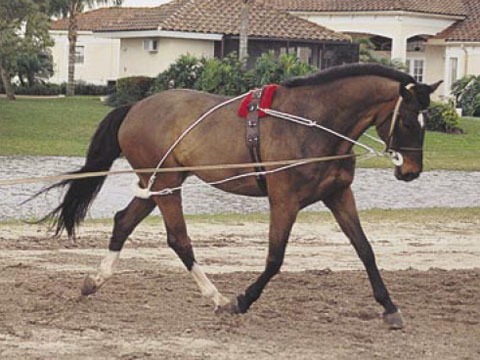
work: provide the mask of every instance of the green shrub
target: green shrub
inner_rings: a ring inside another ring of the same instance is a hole
[[[302,76],[312,72],[317,71],[317,68],[302,62],[297,58],[296,54],[284,54],[277,58],[272,51],[261,55],[256,61],[254,68],[248,72],[247,76],[249,85],[252,88],[257,87],[261,87],[268,84],[276,83],[280,83],[289,78],[297,76]]]
[[[37,82],[30,86],[13,85],[14,92],[18,95],[46,96],[50,96],[64,94],[66,93],[66,83],[59,84],[49,83],[45,83]],[[111,92],[108,86],[102,85],[97,85],[86,83],[82,81],[78,81],[75,86],[75,95],[107,95]],[[0,81],[0,93],[3,93],[3,85]]]
[[[62,93],[62,89],[61,85],[50,83],[35,83],[30,87],[14,86],[14,93],[18,95],[46,96],[58,95]]]
[[[244,63],[238,59],[237,54],[233,52],[227,56],[220,60],[215,58],[209,59],[204,61],[203,70],[195,83],[195,88],[199,90],[217,94],[228,95],[234,96],[244,93],[248,90],[248,84],[244,68]]]
[[[149,93],[154,81],[154,78],[147,77],[143,76],[137,76],[133,77],[129,77],[118,79],[116,87],[116,92],[111,95],[107,101],[110,106],[117,106],[134,103],[146,97]]]
[[[278,58],[271,52],[263,54],[257,61],[253,69],[249,71],[245,70],[244,62],[239,60],[236,53],[232,52],[222,59],[213,59],[197,58],[191,55],[183,55],[165,71],[158,75],[151,90],[152,93],[174,88],[184,88],[195,89],[212,93],[233,96],[245,93],[249,89],[273,83],[279,83],[291,77],[304,75],[317,69],[298,60],[295,54],[283,55]]]
[[[427,130],[439,131],[448,133],[461,132],[461,130],[458,126],[458,124],[460,117],[457,113],[453,103],[444,103],[432,102],[428,110],[426,118],[426,126]]]
[[[458,107],[461,107],[465,116],[480,116],[480,76],[470,75],[472,76],[465,77],[455,82],[452,86],[452,92],[456,99]]]
[[[93,96],[107,95],[111,93],[113,91],[106,85],[96,85],[84,82],[85,81],[77,81],[75,85],[75,95],[95,95]],[[65,92],[66,90],[66,83],[65,85]]]
[[[184,88],[193,89],[198,78],[199,78],[203,71],[204,64],[206,60],[204,58],[200,58],[187,54],[188,55],[183,55],[175,61],[175,63],[171,64],[167,70],[159,74],[155,80],[151,90],[152,93],[154,93],[174,88]]]

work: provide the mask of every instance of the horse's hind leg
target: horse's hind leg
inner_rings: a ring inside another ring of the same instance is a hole
[[[324,202],[332,212],[341,228],[346,235],[350,240],[366,269],[373,291],[376,301],[385,308],[384,319],[392,328],[402,328],[404,324],[403,318],[399,310],[391,300],[389,293],[382,279],[377,267],[373,251],[366,237],[360,224],[352,191],[350,186],[334,194]]]
[[[113,274],[115,264],[119,258],[120,252],[126,240],[138,224],[147,216],[151,213],[155,206],[155,202],[150,199],[146,199],[134,198],[125,209],[117,213],[114,218],[114,226],[109,246],[109,253],[102,261],[96,275],[92,277],[90,276],[85,279],[82,290],[82,295],[88,295],[97,291]]]
[[[161,211],[167,231],[167,241],[170,246],[180,258],[198,285],[203,296],[211,299],[215,305],[215,309],[228,303],[228,299],[221,295],[217,289],[202,271],[195,259],[191,241],[188,235],[182,209],[181,193],[177,192],[167,196],[158,196],[154,198]]]

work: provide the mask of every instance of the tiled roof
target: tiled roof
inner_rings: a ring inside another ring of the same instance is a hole
[[[107,26],[111,27],[120,26],[125,26],[126,23],[133,27],[138,21],[135,19],[140,19],[145,20],[152,13],[152,9],[144,8],[127,8],[113,7],[111,8],[102,8],[95,10],[89,11],[79,15],[77,18],[78,30],[85,31],[95,31]],[[51,23],[51,30],[68,30],[68,19],[61,19]],[[141,26],[139,29],[143,29]]]
[[[436,14],[451,15],[467,15],[461,0],[263,0],[264,3],[276,8],[289,11],[322,12],[340,12],[363,11],[407,11]]]
[[[445,30],[438,34],[435,38],[444,39],[447,41],[480,41],[480,0],[463,0],[466,8],[468,12],[468,16],[465,20],[457,22]]]
[[[85,13],[78,17],[79,29],[102,32],[148,30],[159,30],[225,34],[226,35],[239,35],[243,0],[175,0],[169,3],[153,8],[104,8]],[[350,41],[349,37],[283,11],[264,6],[257,1],[251,4],[249,22],[249,36],[254,37],[279,38],[285,39],[335,41]],[[53,23],[51,28],[55,30],[67,30],[67,23],[64,19]]]

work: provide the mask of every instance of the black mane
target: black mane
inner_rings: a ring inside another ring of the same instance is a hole
[[[286,87],[293,87],[319,85],[340,79],[349,77],[370,75],[383,77],[398,81],[406,85],[410,83],[416,83],[415,79],[406,73],[384,66],[377,64],[348,64],[329,68],[304,77],[296,77],[285,81],[281,84]]]

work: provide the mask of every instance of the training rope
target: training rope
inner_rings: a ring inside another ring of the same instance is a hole
[[[185,167],[177,167],[156,169],[155,168],[130,169],[111,171],[85,172],[83,173],[48,176],[29,178],[20,178],[0,180],[0,186],[18,185],[45,182],[54,182],[66,180],[85,179],[85,178],[100,177],[111,175],[120,175],[136,173],[137,174],[152,173],[156,171],[158,173],[184,172],[203,171],[210,171],[228,169],[240,169],[261,166],[267,167],[270,166],[278,166],[301,163],[308,164],[316,162],[340,160],[366,155],[364,154],[348,154],[344,155],[329,156],[319,157],[300,159],[270,161],[255,163],[242,163],[218,165],[205,165]]]
[[[176,191],[180,190],[182,187],[169,188],[171,187],[164,188],[158,191],[151,191],[156,179],[156,176],[166,159],[185,136],[206,118],[206,117],[220,108],[247,96],[249,92],[219,104],[209,110],[205,113],[184,131],[170,147],[160,161],[151,176],[146,187],[143,189],[138,181],[133,182],[134,196],[144,199],[148,199],[152,196],[162,196],[171,194]],[[300,125],[317,128],[357,145],[367,150],[369,154],[377,156],[383,156],[386,154],[378,152],[369,146],[348,137],[324,126],[318,124],[314,121],[303,117],[270,109],[259,108],[256,110],[261,111],[270,116],[290,121]],[[295,162],[279,168],[265,171],[256,171],[230,177],[217,181],[202,183],[197,186],[217,185],[236,180],[252,176],[263,176],[282,171],[306,164],[302,159]],[[325,159],[319,161],[335,160],[333,157],[325,157]],[[399,108],[399,100],[396,107]],[[394,114],[398,114],[397,110]]]
[[[161,168],[167,158],[184,138],[189,133],[211,114],[221,108],[247,96],[250,92],[243,94],[216,105],[210,109],[183,131],[173,144],[169,148],[155,168],[150,168],[110,171],[88,172],[77,174],[71,174],[30,178],[23,178],[0,180],[0,186],[28,184],[42,182],[54,182],[112,175],[152,173],[146,188],[142,188],[135,182],[135,196],[142,198],[148,198],[154,195],[168,195],[181,189],[181,187],[171,188],[165,188],[159,191],[151,192],[157,173],[180,172],[209,171],[231,169],[237,169],[257,167],[281,166],[276,169],[252,172],[234,176],[220,180],[191,186],[192,187],[216,185],[252,176],[267,175],[307,164],[353,158],[392,155],[385,152],[379,152],[368,146],[324,126],[318,124],[314,121],[306,118],[270,109],[258,108],[268,115],[308,127],[312,127],[320,129],[359,146],[368,151],[368,153],[338,155],[297,159],[249,163],[193,166],[185,167]],[[402,99],[401,96],[397,102],[392,120],[391,133],[397,118]],[[385,144],[382,140],[365,133],[364,135],[380,143]]]

